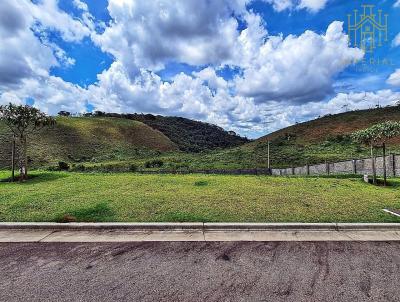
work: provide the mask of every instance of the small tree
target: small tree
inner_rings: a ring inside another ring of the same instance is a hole
[[[62,111],[58,112],[59,117],[60,116],[67,117],[71,116],[71,113],[67,111]]]
[[[352,139],[360,143],[370,146],[371,150],[371,155],[373,175],[373,181],[376,185],[376,168],[374,152],[374,147],[383,147],[383,165],[384,181],[384,185],[388,184],[387,183],[386,162],[386,144],[388,140],[392,138],[400,135],[400,122],[389,121],[374,125],[366,129],[358,131],[352,134]]]
[[[29,106],[15,105],[10,103],[9,105],[0,106],[0,120],[5,122],[13,134],[13,144],[17,143],[19,152],[18,160],[19,158],[20,180],[26,180],[28,175],[27,139],[29,135],[47,126],[55,125],[55,120],[33,107]],[[14,172],[14,159],[12,159],[12,168]]]

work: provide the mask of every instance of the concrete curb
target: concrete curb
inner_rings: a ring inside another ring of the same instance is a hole
[[[311,230],[319,231],[364,230],[362,231],[373,230],[385,230],[400,231],[400,223],[200,223],[110,223],[69,223],[29,222],[0,222],[0,230],[27,229],[39,230],[37,229],[54,230],[119,230],[142,231],[150,230],[155,231],[183,231],[187,230],[208,231],[269,231],[289,231],[296,230],[313,231]]]
[[[62,223],[40,222],[36,223],[28,222],[0,222],[0,230],[5,229],[28,229],[73,230],[130,230],[134,231],[149,230],[159,231],[166,230],[202,230],[204,223]]]

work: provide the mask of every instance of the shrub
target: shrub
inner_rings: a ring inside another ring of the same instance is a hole
[[[138,170],[138,166],[134,164],[130,164],[129,167],[129,171],[132,172],[136,172]]]
[[[68,171],[70,168],[69,164],[65,162],[60,161],[58,164],[58,167],[60,171]]]
[[[61,116],[67,117],[71,116],[71,113],[67,111],[62,111],[58,112],[58,115]]]
[[[79,165],[74,165],[71,170],[72,171],[80,172],[84,172],[86,169],[85,165],[81,164],[77,164]]]
[[[59,167],[57,166],[48,166],[46,169],[46,170],[51,172],[55,171],[59,171]]]
[[[151,161],[147,161],[145,164],[145,168],[153,168],[162,167],[164,164],[162,160],[153,160]]]
[[[74,165],[72,166],[71,171],[78,172],[93,172],[108,173],[129,172],[135,172],[138,170],[138,166],[134,164],[130,164],[118,163],[116,164],[103,164],[90,166],[86,166],[82,164]]]
[[[190,168],[190,167],[189,163],[171,163],[170,166],[171,169],[174,170],[189,170]]]

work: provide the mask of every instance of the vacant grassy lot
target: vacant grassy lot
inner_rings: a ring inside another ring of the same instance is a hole
[[[51,172],[33,172],[35,177],[25,184],[0,182],[0,221],[61,221],[65,215],[73,216],[78,221],[116,221],[147,222],[151,221],[178,222],[182,221],[245,222],[400,222],[400,219],[383,212],[382,208],[400,208],[400,180],[392,180],[394,186],[389,188],[377,187],[365,184],[359,179],[313,178],[285,178],[258,176],[173,175],[104,174],[88,174]],[[8,173],[0,172],[0,179],[7,177]]]

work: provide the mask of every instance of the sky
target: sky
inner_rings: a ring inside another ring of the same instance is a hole
[[[136,112],[180,116],[212,123],[251,138],[256,138],[278,129],[329,114],[396,104],[400,98],[400,0],[361,1],[354,0],[152,0],[2,0],[0,6],[0,104],[14,103],[32,105],[53,116],[62,110],[74,113],[83,113],[97,110],[109,112],[128,113]],[[358,24],[356,31],[348,27]]]

